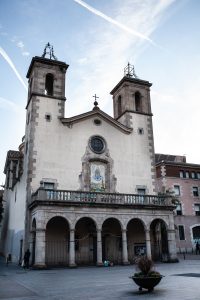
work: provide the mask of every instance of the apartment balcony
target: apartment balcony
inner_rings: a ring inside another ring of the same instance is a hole
[[[88,192],[81,191],[61,190],[50,190],[39,188],[33,195],[32,193],[31,201],[29,205],[30,208],[40,205],[78,206],[91,206],[98,207],[102,206],[111,207],[131,208],[150,209],[167,209],[174,210],[175,206],[173,203],[173,198],[169,195],[144,195],[134,194],[112,193]]]

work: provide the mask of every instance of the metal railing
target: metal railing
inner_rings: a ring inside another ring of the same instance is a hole
[[[80,191],[60,190],[51,190],[40,188],[32,195],[31,202],[39,200],[42,201],[57,201],[83,203],[95,203],[123,205],[138,205],[169,206],[173,206],[171,197],[167,195],[145,195],[133,194],[111,193],[89,192]]]

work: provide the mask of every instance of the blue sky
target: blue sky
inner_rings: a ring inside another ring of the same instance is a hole
[[[112,116],[112,99],[109,93],[112,89],[123,76],[123,70],[128,61],[135,66],[135,70],[138,77],[152,82],[151,96],[153,116],[155,151],[159,153],[186,155],[188,162],[200,163],[199,152],[200,70],[200,39],[199,35],[200,21],[200,1],[196,0],[100,0],[6,0],[0,0],[0,141],[0,183],[4,182],[3,171],[7,150],[16,150],[24,134],[27,93],[26,88],[27,84],[26,75],[32,57],[42,55],[45,44],[49,41],[54,47],[55,54],[59,60],[64,61],[70,65],[67,73],[66,86],[66,116],[70,116],[91,110],[94,102],[92,96],[96,93],[99,97],[99,107]]]

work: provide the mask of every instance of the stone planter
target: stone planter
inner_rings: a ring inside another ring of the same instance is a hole
[[[158,277],[141,277],[133,276],[129,277],[132,278],[135,283],[139,286],[139,289],[141,292],[142,288],[146,289],[150,292],[153,291],[154,287],[159,284],[159,283],[161,280],[163,276],[162,275]]]

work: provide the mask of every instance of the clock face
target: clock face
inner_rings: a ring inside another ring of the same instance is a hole
[[[94,152],[98,154],[102,153],[104,151],[105,147],[105,143],[103,139],[104,138],[102,138],[98,136],[95,136],[91,138],[90,142],[90,146],[93,152]]]

